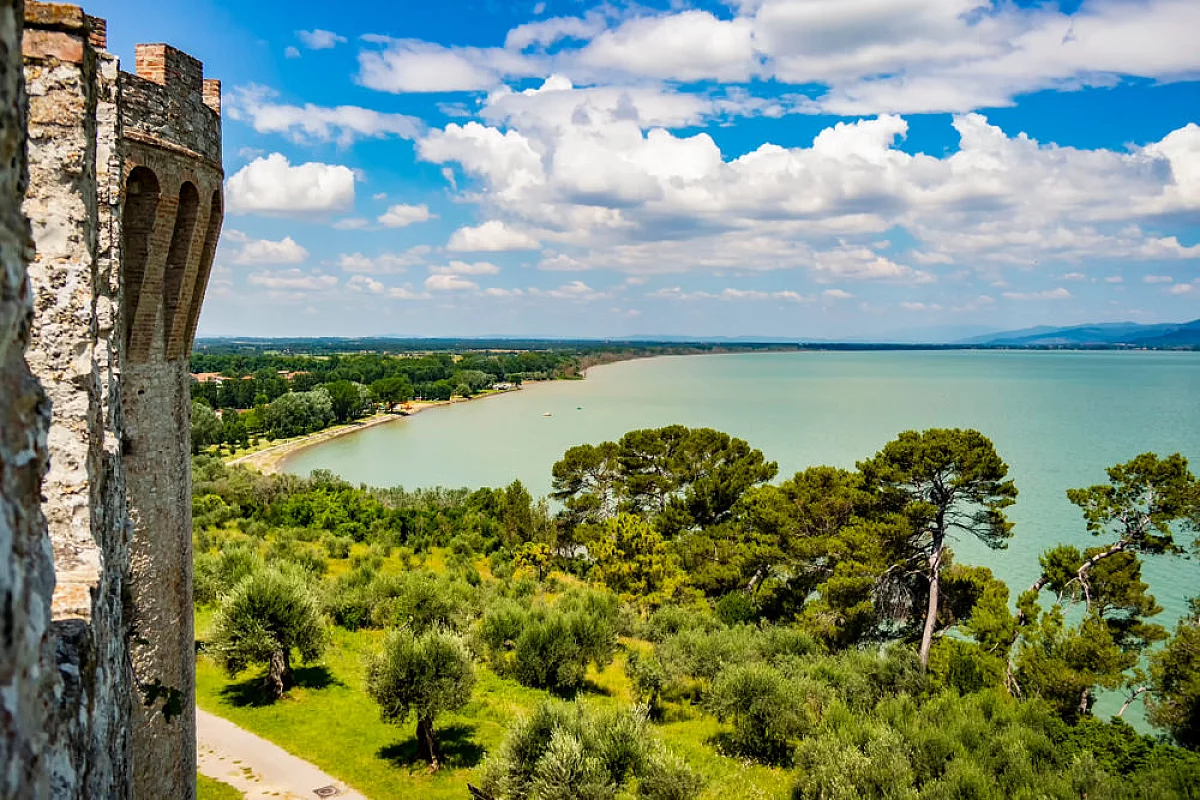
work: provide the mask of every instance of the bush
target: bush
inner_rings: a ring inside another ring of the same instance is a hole
[[[436,628],[444,628],[460,632],[465,631],[470,620],[474,616],[477,599],[475,591],[467,582],[439,576],[429,572],[412,572],[399,575],[379,576],[372,584],[376,604],[372,612],[372,622],[376,627],[405,626],[418,634]]]
[[[759,615],[758,610],[752,600],[743,592],[737,591],[725,595],[716,602],[714,609],[717,618],[727,626],[731,626],[753,622],[757,620]]]
[[[559,694],[569,694],[581,688],[585,677],[587,660],[577,635],[583,631],[565,615],[554,613],[540,613],[532,616],[525,624],[515,643],[513,666],[514,677],[523,685],[536,688],[543,688]]]
[[[718,719],[731,721],[734,729],[728,740],[729,748],[733,753],[771,763],[782,763],[789,759],[793,740],[812,726],[805,707],[806,697],[802,687],[789,680],[777,669],[761,662],[731,666],[721,672],[706,696],[706,706]]]
[[[651,715],[657,717],[660,712],[660,697],[667,684],[666,673],[659,661],[652,655],[647,655],[634,651],[629,654],[625,667],[625,671],[631,682],[634,696],[637,701],[646,705]]]
[[[313,577],[321,577],[327,570],[328,566],[325,556],[312,546],[292,538],[281,538],[271,542],[267,549],[266,560],[271,563],[287,562],[296,566]]]
[[[582,705],[551,702],[540,705],[531,716],[516,721],[498,750],[489,755],[481,771],[482,789],[498,800],[566,800],[612,798],[637,783],[637,796],[649,800],[680,800],[697,796],[703,784],[684,762],[667,752],[652,734],[644,713],[635,708],[608,712],[591,711]]]
[[[511,671],[511,663],[505,660],[514,648],[517,640],[528,621],[529,611],[527,607],[517,601],[506,598],[501,598],[488,606],[476,627],[476,639],[484,656],[495,671],[502,673]]]
[[[646,639],[656,642],[661,642],[670,636],[685,630],[698,630],[704,632],[710,632],[722,627],[722,623],[706,608],[692,608],[675,605],[667,605],[656,610],[649,616]]]
[[[321,543],[330,559],[345,559],[349,558],[350,553],[353,540],[349,537],[338,536],[331,533],[326,533],[321,538]]]
[[[662,747],[658,746],[652,749],[640,776],[638,787],[638,797],[647,800],[693,800],[700,795],[703,788],[703,780],[681,758]]]

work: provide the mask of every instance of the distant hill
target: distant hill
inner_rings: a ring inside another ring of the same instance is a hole
[[[1125,346],[1142,347],[1186,347],[1200,345],[1200,319],[1185,323],[1167,323],[1148,325],[1131,322],[1093,324],[1065,327],[1044,326],[984,335],[961,340],[956,343],[967,345],[1027,347]]]
[[[1137,339],[1137,344],[1149,347],[1177,347],[1200,346],[1200,319],[1176,327],[1172,330]]]

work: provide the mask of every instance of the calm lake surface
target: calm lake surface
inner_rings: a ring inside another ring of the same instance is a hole
[[[779,464],[781,477],[817,463],[848,467],[876,452],[901,430],[934,427],[975,427],[990,437],[1009,466],[1021,494],[1009,514],[1016,525],[1009,549],[993,552],[971,540],[954,545],[958,561],[988,565],[1017,593],[1037,578],[1039,553],[1059,541],[1091,546],[1077,509],[1066,500],[1065,489],[1104,482],[1104,468],[1144,452],[1183,453],[1200,470],[1200,353],[1144,352],[957,352],[794,353],[669,357],[626,362],[590,370],[587,380],[536,385],[504,396],[437,409],[308,448],[286,462],[287,471],[305,475],[315,468],[330,469],[351,481],[383,486],[500,486],[519,478],[537,495],[549,492],[551,466],[571,445],[617,438],[628,430],[677,423],[712,427],[746,439]],[[1183,613],[1185,597],[1200,594],[1200,565],[1194,559],[1152,557],[1145,576],[1166,612],[1158,619],[1169,626]]]

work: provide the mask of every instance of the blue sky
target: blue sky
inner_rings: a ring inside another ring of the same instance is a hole
[[[1057,4],[971,0],[728,0],[724,2],[375,2],[112,0],[87,4],[88,12],[109,18],[110,48],[132,69],[134,42],[167,41],[205,61],[206,76],[223,80],[227,216],[199,335],[522,335],[611,337],[643,335],[857,337],[929,328],[958,331],[1097,321],[1167,321],[1200,318],[1200,4],[1193,0],[1087,0]]]

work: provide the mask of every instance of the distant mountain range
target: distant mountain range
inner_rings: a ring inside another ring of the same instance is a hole
[[[1013,331],[986,334],[959,340],[955,344],[978,346],[1051,347],[1121,346],[1159,348],[1200,346],[1200,319],[1184,323],[1142,324],[1128,322],[1083,325],[1066,327],[1041,326]]]
[[[1010,331],[984,331],[976,326],[936,326],[901,330],[873,336],[835,339],[765,336],[702,337],[667,335],[572,339],[550,336],[508,336],[427,338],[403,336],[288,338],[230,337],[201,337],[198,341],[200,350],[230,350],[270,347],[286,351],[339,352],[348,349],[410,350],[419,351],[464,348],[497,348],[530,349],[571,346],[594,348],[598,346],[694,346],[752,350],[773,347],[781,349],[804,347],[819,349],[945,349],[982,347],[1047,348],[1200,348],[1200,319],[1182,323],[1142,324],[1130,322],[1088,324],[1065,327],[1040,326]]]

